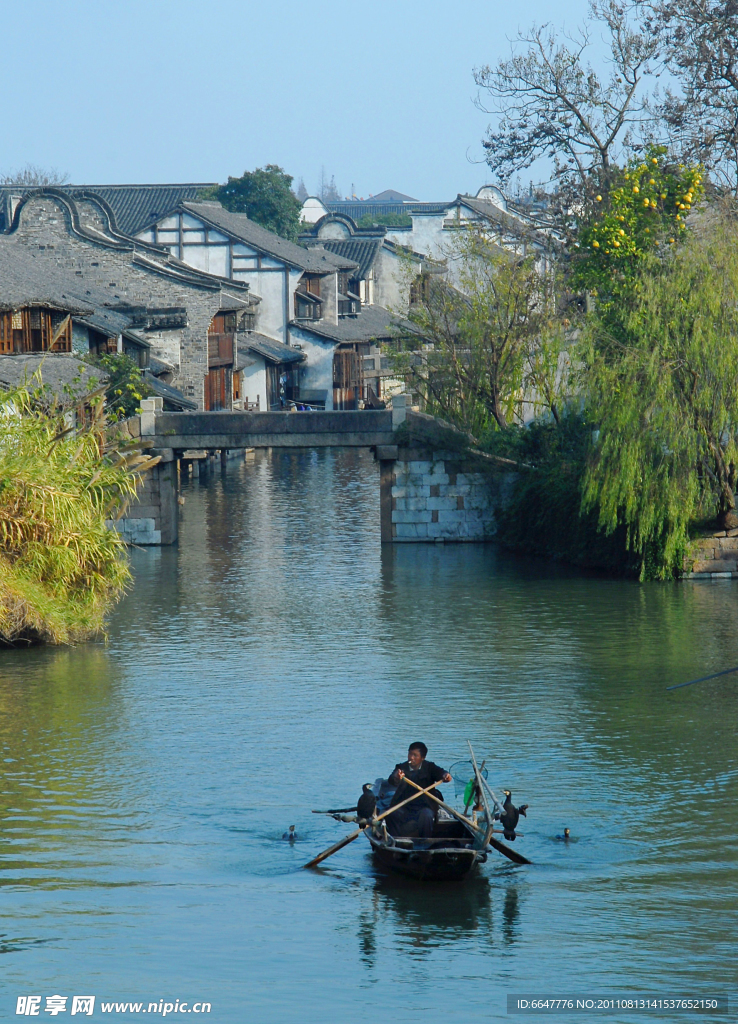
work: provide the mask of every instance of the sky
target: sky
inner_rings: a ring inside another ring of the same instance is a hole
[[[323,174],[334,177],[341,194],[365,197],[391,187],[420,200],[447,201],[460,192],[473,192],[492,179],[483,160],[482,140],[491,117],[476,106],[473,69],[506,56],[517,29],[546,21],[573,28],[586,14],[586,0],[526,0],[376,0],[361,4],[324,0],[312,5],[302,0],[60,0],[0,0],[4,41],[0,75],[4,104],[0,175],[30,163],[66,172],[76,184],[186,182],[220,182],[271,162],[278,164],[315,194]]]

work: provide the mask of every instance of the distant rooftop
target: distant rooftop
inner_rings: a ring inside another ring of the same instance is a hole
[[[387,189],[380,193],[369,197],[368,202],[376,203],[413,202],[419,202],[415,198],[391,189]]]

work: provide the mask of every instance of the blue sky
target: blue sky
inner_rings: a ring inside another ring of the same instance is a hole
[[[424,200],[446,200],[459,192],[474,191],[488,180],[480,143],[490,118],[474,106],[473,67],[494,61],[509,51],[508,36],[538,20],[573,26],[586,14],[586,0],[516,3],[485,0],[376,0],[370,3],[231,0],[52,0],[2,3],[4,42],[0,73],[4,103],[0,173],[6,173],[29,162],[66,171],[75,183],[218,181],[268,163],[278,163],[315,192],[323,166],[344,194],[368,195],[392,187]]]

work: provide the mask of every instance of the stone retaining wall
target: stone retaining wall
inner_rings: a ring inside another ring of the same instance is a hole
[[[685,561],[685,571],[683,579],[738,578],[738,529],[717,532],[712,535],[698,539],[691,544],[689,557]]]
[[[380,464],[380,498],[382,509],[382,541],[395,543],[448,541],[457,542],[479,542],[491,539],[496,531],[495,510],[507,500],[515,480],[515,473],[492,477],[481,470],[478,461],[460,459],[459,453],[387,446],[376,449]]]

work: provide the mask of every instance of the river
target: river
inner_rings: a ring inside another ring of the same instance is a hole
[[[342,1024],[416,1015],[426,1024],[469,1024],[506,1019],[506,995],[733,996],[732,1011],[711,1019],[735,1020],[738,890],[736,770],[737,675],[667,694],[665,686],[738,664],[738,591],[731,581],[644,585],[598,577],[476,545],[380,546],[378,470],[365,450],[273,451],[186,485],[179,546],[132,552],[135,585],[111,618],[109,641],[63,650],[6,651],[0,655],[2,759],[0,948],[4,979],[0,1015],[14,1020],[19,995],[61,996],[96,995],[95,1020],[103,1001],[210,1001],[212,1024]],[[535,863],[517,868],[496,854],[462,887],[407,885],[377,873],[362,837],[314,872],[299,866],[351,829],[310,809],[352,804],[364,783],[388,772],[417,738],[443,767],[465,756],[467,737],[491,767],[490,783],[531,805],[516,846]],[[623,1011],[607,1019],[627,1022],[655,1015]],[[292,846],[280,836],[293,823],[299,838]],[[110,1020],[142,1020],[140,1013],[118,1012]],[[573,842],[555,840],[568,825]],[[668,1011],[658,1019],[695,1019]]]

